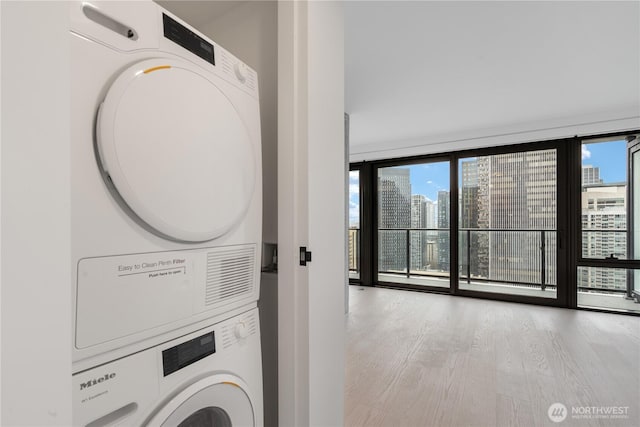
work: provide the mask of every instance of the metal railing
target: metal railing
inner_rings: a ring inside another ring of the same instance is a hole
[[[459,279],[468,282],[486,282],[539,288],[543,290],[549,287],[556,288],[556,273],[555,258],[557,237],[555,230],[489,229],[461,228],[459,232]],[[417,276],[442,276],[443,271],[448,273],[450,268],[450,238],[448,229],[426,228],[381,228],[379,240],[379,273],[403,273],[406,277]],[[415,261],[420,259],[420,252],[424,253],[425,246],[431,246],[427,252],[427,260],[416,266]],[[436,266],[430,261],[437,261]],[[398,250],[402,246],[402,253]]]
[[[611,228],[589,229],[583,228],[581,246],[582,258],[587,259],[607,259],[612,260],[623,259],[627,259],[628,255],[627,246],[628,230],[620,228]],[[585,272],[585,267],[578,268],[578,290],[586,292],[625,293],[627,297],[631,298],[635,287],[631,272],[627,270],[602,267],[588,267],[594,274],[589,274]],[[613,287],[595,286],[584,286],[580,284],[586,281],[592,281],[600,283],[613,282]],[[612,240],[608,237],[604,237],[605,234],[622,234],[621,238]],[[601,234],[594,237],[589,237],[589,233],[596,233]]]
[[[533,229],[496,229],[462,228],[459,232],[459,279],[468,283],[479,282],[536,288],[543,290],[557,287],[557,234],[556,230]],[[385,274],[403,275],[407,277],[428,277],[441,278],[450,276],[450,233],[449,229],[429,228],[379,228],[378,251],[378,272]],[[360,228],[349,228],[349,272],[360,272]],[[578,290],[615,293],[628,293],[628,282],[620,280],[619,285],[605,288],[595,283],[591,285],[583,285],[584,281],[589,279],[579,277]],[[608,256],[626,257],[626,240],[613,247],[605,245]],[[628,233],[625,229],[583,229],[581,233]],[[601,259],[606,256],[602,253],[592,253],[588,255]],[[585,252],[585,240],[583,237],[583,256],[587,256]]]
[[[605,229],[582,229],[582,258],[607,259],[625,259],[627,256],[627,229],[622,229],[609,228]],[[590,247],[594,241],[589,238],[584,236],[590,233],[613,234],[615,233],[622,234],[623,238],[617,242],[613,242],[603,239],[603,236],[597,236],[594,247]]]

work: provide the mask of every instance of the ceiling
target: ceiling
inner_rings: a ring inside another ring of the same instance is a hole
[[[413,140],[456,133],[505,128],[524,123],[535,123],[613,111],[640,111],[640,2],[444,2],[354,1],[345,3],[346,110],[350,115],[350,143],[352,147],[374,144],[392,145],[398,140]]]
[[[447,140],[448,136],[472,135],[518,129],[524,125],[569,123],[576,117],[600,117],[602,112],[640,113],[640,2],[586,1],[470,1],[345,1],[345,109],[350,115],[350,143],[353,151],[364,150],[368,147],[389,147],[411,141]],[[207,1],[173,0],[159,3],[197,28],[209,23],[246,1]]]

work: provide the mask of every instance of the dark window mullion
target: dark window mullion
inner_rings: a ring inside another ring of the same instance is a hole
[[[366,245],[366,251],[362,254],[367,256],[368,261],[367,265],[366,280],[363,284],[370,286],[374,286],[378,281],[378,235],[377,231],[378,217],[377,205],[378,201],[377,192],[378,192],[377,179],[377,166],[371,163],[365,163],[363,167],[363,175],[365,176],[364,187],[364,194],[365,200],[364,209],[368,210],[369,214],[365,219],[363,216],[363,225],[367,231],[363,238],[366,236],[366,241],[363,239],[363,245]]]
[[[577,258],[581,256],[582,246],[581,219],[581,183],[582,179],[581,174],[581,140],[575,137],[569,145],[568,155],[565,161],[565,174],[568,190],[569,212],[566,236],[564,238],[564,245],[567,251],[566,268],[564,270],[567,286],[566,306],[570,308],[577,308]]]
[[[450,246],[451,250],[450,261],[450,292],[454,295],[458,295],[459,277],[459,197],[458,190],[459,186],[458,179],[458,162],[459,156],[452,154],[450,158],[450,234]]]
[[[556,224],[557,238],[556,261],[556,271],[557,299],[561,306],[568,306],[571,301],[570,296],[574,287],[575,279],[571,279],[572,273],[570,263],[572,258],[573,246],[571,243],[573,238],[571,219],[575,216],[571,215],[573,204],[571,196],[575,175],[573,172],[574,168],[569,166],[575,150],[575,140],[564,143],[558,143],[556,146],[557,160],[556,167],[556,193],[557,197]]]

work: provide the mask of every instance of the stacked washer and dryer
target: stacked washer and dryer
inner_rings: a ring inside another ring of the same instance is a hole
[[[72,2],[70,8],[72,153],[71,164],[71,211],[74,312],[73,381],[74,425],[90,426],[135,425],[164,426],[263,425],[261,352],[258,310],[261,227],[261,146],[257,74],[230,53],[151,1],[139,2]]]

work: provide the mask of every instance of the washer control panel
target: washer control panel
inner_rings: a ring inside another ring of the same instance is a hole
[[[203,335],[162,351],[163,373],[166,376],[198,361],[209,355],[214,354],[216,350],[215,341],[215,331],[211,331]]]

